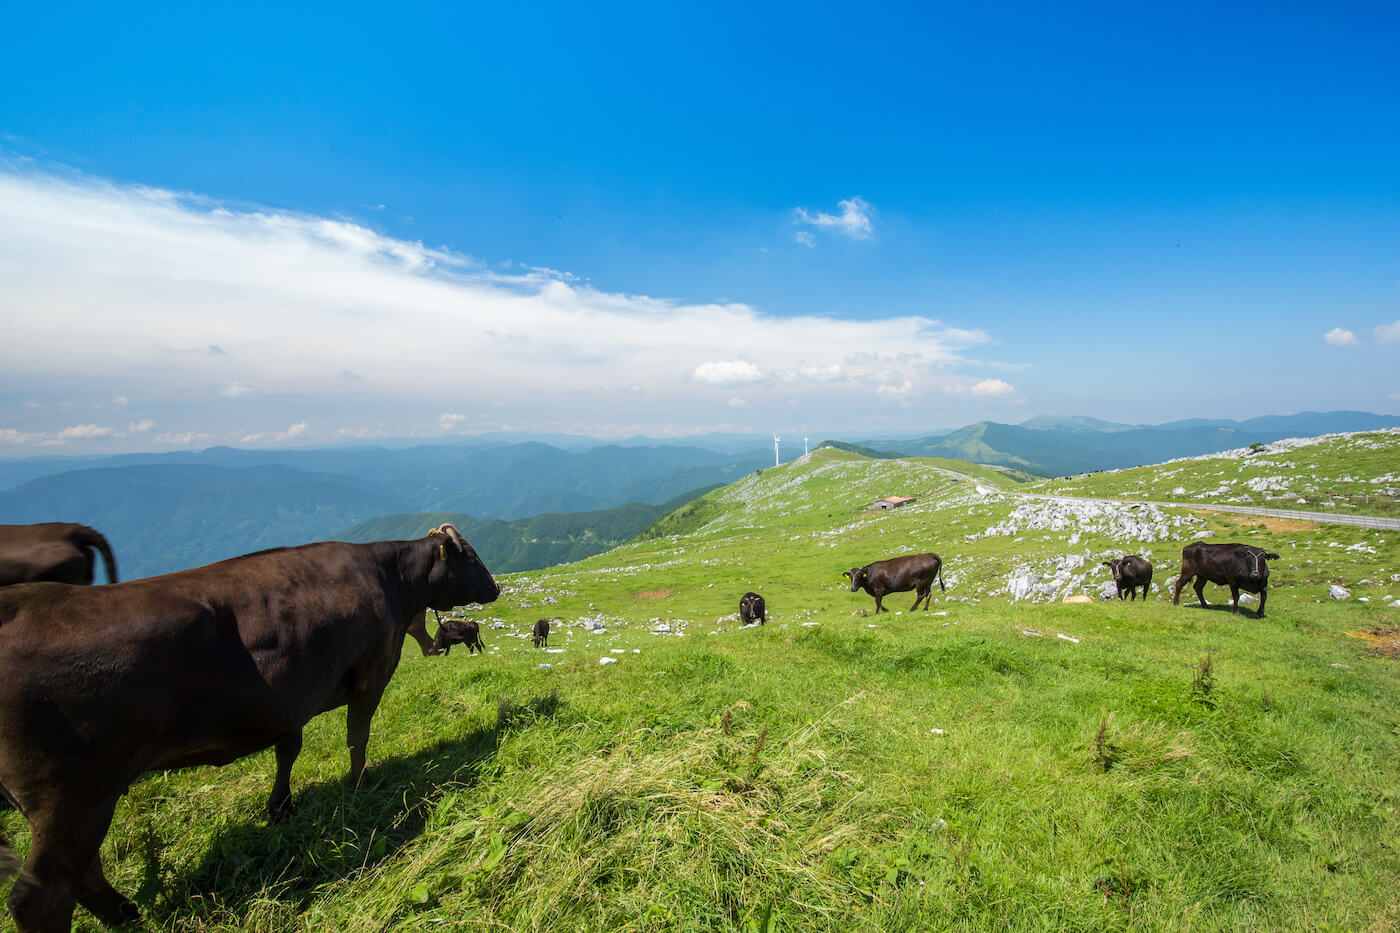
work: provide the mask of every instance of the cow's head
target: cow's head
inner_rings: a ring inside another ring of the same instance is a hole
[[[1109,567],[1113,576],[1117,581],[1121,576],[1121,565],[1124,558],[1119,558],[1101,562],[1103,565]]]
[[[436,610],[444,610],[468,603],[490,603],[499,596],[499,587],[474,550],[451,524],[444,524],[430,532],[428,537],[436,545],[428,579],[428,605]]]
[[[850,591],[855,592],[860,591],[861,587],[868,584],[868,567],[861,567],[844,571],[842,575],[850,579]]]

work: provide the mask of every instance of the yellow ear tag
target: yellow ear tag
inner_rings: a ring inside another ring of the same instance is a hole
[[[441,561],[446,561],[446,557],[445,544],[440,544],[439,549],[439,557]]]

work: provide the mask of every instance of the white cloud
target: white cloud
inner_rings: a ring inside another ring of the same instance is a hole
[[[747,384],[761,381],[763,376],[760,370],[750,362],[742,360],[711,362],[701,364],[695,368],[693,375],[694,381],[721,386]]]
[[[444,412],[439,417],[439,423],[443,430],[447,431],[457,427],[468,418],[465,414],[450,412]]]
[[[12,424],[5,443],[19,447],[53,437],[73,420],[54,421],[74,397],[73,374],[82,373],[83,405],[124,396],[142,401],[131,408],[161,411],[161,425],[199,424],[198,431],[160,433],[158,443],[306,440],[312,433],[284,428],[289,405],[317,424],[376,425],[371,437],[441,434],[441,412],[462,413],[473,430],[566,431],[685,433],[709,424],[714,387],[743,386],[754,428],[772,407],[795,400],[821,410],[828,423],[860,424],[878,385],[908,385],[907,398],[938,390],[928,371],[958,366],[968,350],[991,343],[990,335],[920,315],[852,320],[815,316],[778,317],[741,303],[694,303],[597,290],[576,278],[515,263],[508,271],[341,221],[284,212],[233,210],[194,196],[16,169],[0,161],[0,314],[7,328],[0,346],[0,398],[33,400],[32,421]],[[858,236],[869,222],[868,205],[852,199],[839,217],[808,215],[810,227]],[[797,373],[791,384],[771,375]]]
[[[736,408],[743,408],[747,407],[747,403],[744,399],[737,397],[731,397],[727,404],[731,407]]]
[[[803,379],[813,382],[832,382],[839,381],[845,378],[845,372],[839,364],[834,363],[827,366],[804,365],[799,368],[798,372]]]
[[[141,433],[149,431],[154,428],[155,422],[149,419],[142,419],[138,421],[130,421],[128,428],[129,433]]]
[[[879,385],[876,389],[877,397],[883,400],[896,402],[902,405],[910,405],[910,397],[914,389],[913,383],[906,379],[897,385],[891,384]]]
[[[1000,379],[987,378],[975,383],[969,388],[969,393],[975,396],[998,397],[1012,394],[1016,391],[1013,386]]]
[[[810,249],[815,249],[815,237],[810,231],[800,230],[795,233],[794,240],[798,243],[805,246]]]
[[[58,432],[57,440],[62,441],[97,438],[111,436],[114,432],[114,428],[92,424],[82,424],[68,427]]]
[[[209,434],[195,431],[179,433],[161,433],[154,438],[154,443],[165,446],[188,446],[197,441],[209,440]]]
[[[1400,343],[1400,319],[1390,324],[1377,326],[1374,330],[1375,337],[1378,342],[1389,344]]]
[[[216,390],[216,394],[222,398],[233,399],[247,396],[253,393],[253,389],[234,381]]]
[[[0,443],[16,445],[27,445],[36,443],[42,439],[42,435],[20,431],[12,428],[0,428]]]
[[[300,439],[308,436],[308,425],[305,421],[289,426],[286,430],[280,431],[248,434],[240,438],[240,442],[246,444],[254,444],[267,442],[278,443]]]
[[[1330,345],[1340,347],[1349,346],[1357,346],[1361,343],[1352,331],[1340,327],[1336,327],[1324,334],[1324,341]]]
[[[803,207],[795,208],[794,213],[797,222],[844,235],[853,239],[862,240],[870,239],[874,233],[872,219],[874,210],[869,203],[858,197],[838,201],[841,212],[838,216],[821,212],[812,212]],[[802,239],[800,233],[797,240],[811,247],[812,243]]]

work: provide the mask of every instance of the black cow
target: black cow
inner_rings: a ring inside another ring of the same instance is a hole
[[[357,786],[363,774],[372,715],[400,658],[407,624],[427,607],[441,609],[497,599],[499,587],[469,544],[448,524],[423,539],[359,544],[329,542],[264,551],[185,571],[99,587],[34,582],[0,589],[0,789],[27,818],[33,835],[24,867],[7,900],[20,932],[69,930],[76,900],[109,927],[136,919],[140,912],[104,878],[98,855],[119,797],[146,771],[222,764],[271,746],[276,750],[276,778],[266,805],[270,819],[284,819],[291,811],[290,774],[308,720],[320,713],[347,705],[348,781]]]
[[[754,624],[765,624],[766,616],[766,605],[763,597],[753,592],[748,592],[741,598],[739,612],[741,623],[746,626]]]
[[[933,553],[899,556],[846,571],[841,574],[851,580],[850,591],[854,593],[861,589],[874,596],[877,613],[883,611],[882,600],[884,595],[895,592],[916,591],[916,599],[910,611],[918,608],[920,601],[924,602],[925,611],[930,607],[932,581],[937,579],[941,591],[947,591],[941,576],[941,558]]]
[[[109,583],[118,582],[115,560],[107,539],[93,528],[77,524],[52,522],[28,525],[0,525],[0,586],[43,581],[89,586],[94,580],[94,548],[102,554]]]
[[[432,654],[450,655],[451,645],[462,644],[468,648],[469,655],[479,652],[484,654],[484,644],[481,639],[478,622],[471,620],[446,619],[440,623],[434,639]]]
[[[1267,561],[1279,559],[1279,555],[1254,546],[1232,543],[1214,544],[1196,541],[1183,548],[1181,570],[1173,595],[1173,605],[1179,604],[1179,593],[1188,579],[1195,578],[1194,589],[1202,607],[1208,606],[1204,597],[1204,586],[1207,581],[1230,587],[1232,613],[1238,614],[1239,591],[1243,590],[1259,594],[1258,618],[1264,617],[1269,571]]]
[[[1128,594],[1135,601],[1137,593],[1137,587],[1141,586],[1143,598],[1147,600],[1153,571],[1151,563],[1135,554],[1122,557],[1102,562],[1104,566],[1109,567],[1113,575],[1120,601]]]
[[[550,628],[550,619],[546,618],[541,618],[534,623],[531,635],[534,648],[547,647]]]

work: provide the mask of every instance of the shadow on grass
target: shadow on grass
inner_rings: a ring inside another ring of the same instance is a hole
[[[154,923],[184,927],[193,917],[240,916],[254,903],[273,898],[293,908],[303,906],[322,888],[394,856],[423,832],[429,817],[445,795],[475,786],[483,767],[494,756],[502,736],[513,728],[553,717],[562,704],[555,693],[518,704],[505,697],[499,701],[497,723],[437,743],[412,755],[392,757],[370,764],[357,791],[342,780],[321,781],[294,794],[295,812],[286,824],[268,824],[262,819],[249,821],[238,814],[217,816],[208,848],[198,865],[179,871],[162,870],[159,828],[151,827],[143,840],[146,862],[144,881],[134,897]]]
[[[1187,608],[1196,609],[1203,609],[1210,612],[1224,612],[1232,615],[1230,602],[1226,601],[1207,604],[1181,604]],[[1239,615],[1246,615],[1256,618],[1264,618],[1257,607],[1251,610],[1247,606],[1241,605]]]

